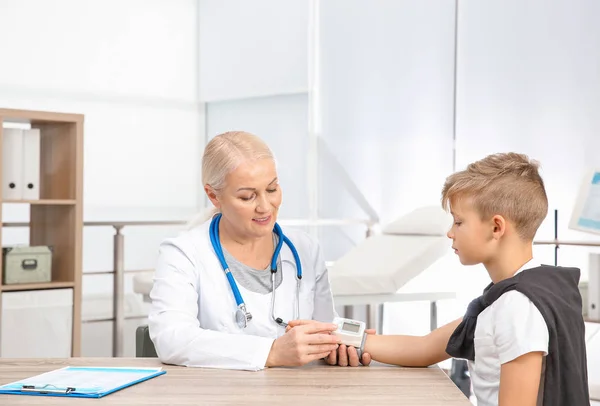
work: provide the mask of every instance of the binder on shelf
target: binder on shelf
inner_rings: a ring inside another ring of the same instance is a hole
[[[112,393],[166,373],[162,368],[129,368],[107,367],[66,367],[19,381],[0,386],[0,394],[47,396],[86,398],[100,398]]]
[[[22,199],[27,200],[39,200],[40,196],[40,129],[28,129],[23,131],[23,158],[22,162],[23,168],[22,195]]]
[[[3,128],[2,163],[2,195],[4,200],[21,200],[23,196],[23,129]]]

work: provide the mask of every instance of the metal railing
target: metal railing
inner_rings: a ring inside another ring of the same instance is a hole
[[[600,241],[574,241],[560,240],[557,239],[553,240],[544,240],[534,241],[534,245],[552,245],[558,248],[562,245],[563,246],[569,246],[592,247],[600,247]]]
[[[143,273],[152,272],[152,269],[144,270],[125,270],[124,262],[125,254],[125,237],[122,231],[126,227],[174,226],[185,226],[188,221],[89,221],[83,223],[84,227],[114,227],[113,246],[113,269],[106,271],[95,271],[83,272],[82,276],[92,276],[96,275],[113,274],[113,317],[108,319],[81,320],[86,323],[113,321],[113,357],[123,357],[123,333],[125,320],[124,301],[124,274],[129,273]],[[348,218],[350,219],[323,219],[313,220],[297,219],[279,220],[278,224],[286,226],[315,226],[319,227],[328,226],[363,225],[367,226],[366,237],[372,236],[376,222],[369,220]],[[8,222],[2,223],[2,227],[27,228],[31,225],[27,222]],[[126,319],[135,319],[144,317],[129,317]]]

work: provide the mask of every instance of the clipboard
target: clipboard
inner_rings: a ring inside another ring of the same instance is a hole
[[[0,394],[19,395],[48,396],[83,398],[100,398],[133,385],[167,373],[161,368],[131,368],[109,367],[74,367],[70,366],[0,386]]]

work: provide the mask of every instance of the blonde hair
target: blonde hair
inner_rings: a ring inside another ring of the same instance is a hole
[[[276,163],[275,157],[270,149],[264,141],[255,135],[248,132],[240,131],[231,131],[217,135],[206,145],[202,159],[202,185],[208,185],[217,192],[224,188],[227,175],[233,171],[240,165],[245,162],[263,159],[269,159]],[[190,222],[189,229],[207,220],[219,211],[213,207],[203,212]]]
[[[483,159],[470,164],[465,170],[455,173],[447,178],[442,191],[442,207],[448,211],[451,203],[464,198],[472,198],[473,206],[479,213],[482,219],[488,219],[495,215],[501,215],[514,224],[517,232],[521,238],[527,241],[533,240],[537,230],[548,213],[548,202],[543,180],[539,173],[539,163],[523,154],[513,153],[499,153],[487,156]]]
[[[275,160],[271,150],[262,139],[250,133],[242,131],[231,131],[216,136],[206,145],[202,160],[202,181],[203,185],[209,185],[216,191],[221,190],[225,185],[226,176],[233,171],[244,162],[263,159],[268,159]]]

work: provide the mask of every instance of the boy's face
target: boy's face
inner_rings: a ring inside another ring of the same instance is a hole
[[[491,257],[493,249],[493,228],[492,224],[481,220],[481,216],[473,207],[470,199],[462,199],[450,204],[451,210],[454,220],[453,224],[447,235],[453,242],[452,247],[463,265],[475,265],[481,263],[485,263],[487,259]]]

